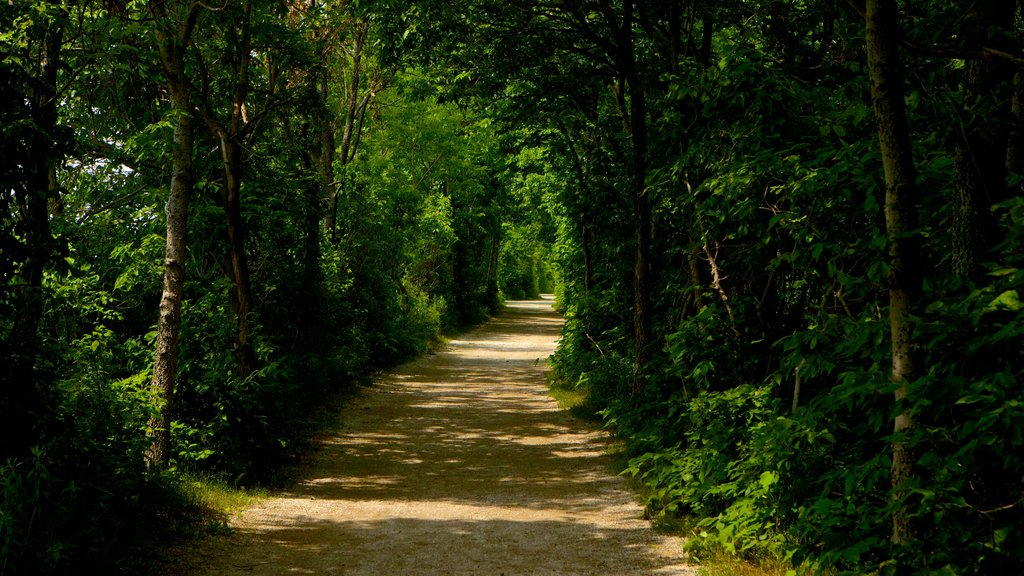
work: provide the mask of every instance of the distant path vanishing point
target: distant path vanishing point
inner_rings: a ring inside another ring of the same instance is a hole
[[[197,550],[191,560],[196,575],[332,574],[356,576],[415,576],[420,575],[555,576],[693,575],[695,571],[684,562],[679,540],[656,534],[642,517],[642,509],[606,458],[607,435],[563,412],[546,393],[546,358],[553,352],[562,322],[548,300],[509,302],[504,313],[450,343],[443,352],[424,357],[387,373],[343,409],[341,430],[327,437],[309,469],[290,491],[271,497],[231,520],[234,534]]]

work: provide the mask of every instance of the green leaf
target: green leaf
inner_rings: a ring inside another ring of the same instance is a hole
[[[990,312],[998,310],[1005,310],[1013,312],[1019,311],[1022,306],[1017,290],[1009,290],[1002,293],[990,302],[985,308],[985,312]]]

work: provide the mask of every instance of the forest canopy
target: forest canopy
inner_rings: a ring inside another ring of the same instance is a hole
[[[684,521],[695,559],[718,551],[781,563],[803,574],[1012,574],[1024,567],[1024,305],[1024,9],[1018,1],[698,0],[300,0],[14,0],[0,5],[0,543],[0,573],[137,573],[146,568],[126,550],[159,545],[184,505],[173,497],[180,479],[207,474],[240,486],[272,482],[282,466],[301,458],[317,407],[379,369],[426,352],[447,334],[499,312],[503,301],[554,292],[567,321],[553,364],[554,385],[575,389],[630,452],[626,473],[645,485],[651,517]]]

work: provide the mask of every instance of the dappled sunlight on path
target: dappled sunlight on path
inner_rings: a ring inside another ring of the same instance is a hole
[[[223,546],[199,551],[202,574],[489,575],[563,575],[692,574],[682,562],[679,542],[655,534],[641,517],[641,508],[609,466],[604,434],[562,412],[545,392],[546,361],[558,337],[561,322],[546,301],[512,302],[503,314],[451,343],[444,352],[417,360],[387,374],[344,410],[344,429],[325,439],[314,463],[292,490],[259,504],[233,521],[235,533]]]

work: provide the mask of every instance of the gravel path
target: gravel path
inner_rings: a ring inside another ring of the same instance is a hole
[[[567,415],[546,393],[545,360],[553,350],[562,323],[547,300],[510,303],[502,315],[450,343],[446,350],[388,372],[344,409],[342,430],[326,438],[313,464],[291,491],[269,498],[231,520],[235,533],[215,548],[196,550],[192,561],[203,566],[196,574],[222,575],[331,574],[357,576],[476,575],[693,575],[695,571],[683,562],[680,541],[653,533],[634,497],[608,467],[605,434]]]

